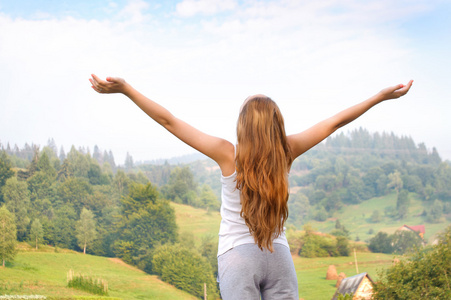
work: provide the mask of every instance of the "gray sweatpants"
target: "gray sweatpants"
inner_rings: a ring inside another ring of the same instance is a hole
[[[218,259],[218,277],[221,295],[223,300],[250,299],[260,300],[260,295],[262,300],[282,299],[299,299],[297,278],[292,258],[289,250],[286,246],[278,244],[274,244],[274,252],[272,253],[267,250],[260,250],[256,244],[245,244],[236,247],[219,256]]]

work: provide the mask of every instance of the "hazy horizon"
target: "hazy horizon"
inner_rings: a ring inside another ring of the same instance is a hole
[[[147,158],[136,160],[134,157],[132,152],[126,151],[129,155],[131,155],[135,164],[144,164],[148,163],[155,164],[163,164],[167,161],[171,164],[185,163],[186,161],[190,162],[199,158],[209,158],[201,153],[193,149],[192,148],[192,152],[188,152],[180,155],[163,157],[157,158]],[[72,146],[74,146],[77,151],[83,150],[87,153],[93,154],[94,148],[96,145],[102,154],[106,151],[107,152],[111,151],[112,152],[117,166],[124,166],[125,161],[125,157],[118,159],[115,153],[114,149],[108,149],[102,148],[102,145],[96,144],[91,147],[85,145],[72,145],[68,148],[64,147],[64,145],[59,145],[57,141],[53,139],[57,149],[57,155],[60,155],[61,147],[66,155],[71,150]],[[424,143],[430,154],[435,147],[442,161],[447,161],[451,163],[450,159],[446,158],[441,154],[440,149],[432,145],[428,145],[421,141],[417,141],[413,139],[413,141],[418,148],[418,144]],[[34,145],[39,146],[41,150],[48,145],[52,138],[48,138],[50,139],[43,145],[35,143],[26,143],[30,146]],[[19,149],[24,149],[25,145],[20,145],[8,143],[11,150],[17,145]],[[6,149],[8,144],[0,140],[0,149]],[[377,132],[369,132],[372,135],[376,133]],[[399,138],[404,137],[395,135]],[[344,134],[348,135],[349,131]],[[378,132],[377,133],[381,134],[384,132]],[[322,143],[326,142],[324,140]]]

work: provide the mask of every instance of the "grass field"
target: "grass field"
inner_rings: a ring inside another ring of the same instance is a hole
[[[434,236],[439,232],[445,229],[451,223],[443,218],[443,222],[435,224],[426,223],[421,215],[424,209],[420,199],[413,194],[410,195],[410,202],[408,216],[401,220],[395,220],[383,216],[385,208],[391,206],[396,207],[396,201],[397,197],[396,192],[382,197],[373,198],[357,205],[345,206],[335,217],[322,222],[310,221],[311,225],[318,231],[327,233],[335,228],[336,219],[339,219],[341,224],[345,226],[350,232],[351,238],[354,239],[358,236],[360,240],[364,241],[369,239],[374,236],[377,232],[382,231],[391,234],[404,225],[425,225],[425,237],[426,241],[431,242],[434,240]],[[378,210],[382,217],[382,221],[378,223],[371,223],[370,218],[374,210]],[[372,235],[369,233],[371,228],[373,231]]]
[[[336,291],[336,280],[326,280],[326,275],[329,265],[335,265],[338,273],[343,272],[349,277],[357,274],[367,272],[373,280],[377,280],[378,271],[391,265],[394,257],[392,255],[369,253],[361,253],[357,252],[358,269],[358,273],[354,261],[354,256],[344,257],[312,258],[293,257],[298,279],[299,289],[299,297],[306,300],[330,300]]]
[[[190,234],[194,235],[195,241],[198,246],[201,241],[203,236],[210,236],[216,238],[218,237],[220,222],[221,218],[219,212],[215,211],[208,211],[204,209],[199,209],[186,205],[179,204],[171,202],[171,206],[175,209],[176,215],[176,222],[179,229],[179,235]]]
[[[41,295],[54,297],[58,299],[65,299],[92,295],[88,293],[66,287],[67,283],[67,272],[71,269],[78,273],[92,277],[105,279],[108,283],[109,291],[109,297],[114,299],[196,299],[196,298],[161,281],[155,276],[149,275],[138,269],[128,265],[118,259],[92,256],[65,250],[63,253],[47,252],[23,251],[28,249],[23,249],[16,257],[15,261],[6,268],[0,268],[0,295]],[[99,299],[108,299],[108,297],[104,298],[99,297]]]

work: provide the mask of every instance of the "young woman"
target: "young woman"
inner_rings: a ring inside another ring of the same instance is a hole
[[[221,217],[218,251],[218,277],[222,299],[299,299],[296,274],[283,227],[288,215],[288,175],[292,161],[323,140],[339,128],[353,121],[375,105],[389,99],[399,98],[408,92],[413,81],[386,88],[370,98],[327,119],[302,132],[287,136],[285,132],[283,117],[274,101],[263,95],[256,95],[247,98],[241,107],[237,125],[237,145],[223,139],[205,134],[174,116],[162,106],[147,98],[122,79],[109,77],[103,80],[92,74],[91,84],[94,90],[100,93],[122,93],[128,97],[150,117],[182,141],[211,158],[218,164],[221,170],[222,194]]]

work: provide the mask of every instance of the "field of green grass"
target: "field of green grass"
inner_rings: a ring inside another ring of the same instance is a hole
[[[62,299],[75,299],[79,297],[94,296],[89,293],[73,289],[67,287],[67,273],[71,269],[75,272],[95,278],[102,278],[108,282],[109,297],[95,297],[95,299],[194,299],[197,298],[179,290],[170,285],[163,282],[155,276],[149,275],[138,269],[124,263],[118,259],[85,255],[71,251],[60,251],[56,253],[48,247],[36,252],[25,244],[21,244],[22,249],[17,255],[13,263],[8,264],[6,268],[0,268],[0,295],[40,295]]]
[[[298,279],[299,289],[299,297],[305,300],[330,300],[336,291],[336,280],[326,280],[326,275],[329,265],[333,265],[337,268],[337,273],[344,272],[347,277],[366,272],[375,282],[378,277],[378,271],[391,265],[394,257],[393,255],[361,252],[356,252],[357,259],[358,273],[353,255],[346,257],[309,258],[304,258],[297,256],[293,257]]]
[[[198,209],[187,205],[179,204],[171,202],[171,206],[175,209],[176,217],[176,222],[179,229],[179,235],[188,234],[193,235],[195,240],[196,244],[199,245],[201,241],[203,236],[207,236],[211,237],[218,238],[219,229],[221,217],[219,211],[208,211],[204,209]]]
[[[384,211],[385,207],[392,206],[396,208],[396,201],[397,197],[396,192],[382,197],[373,198],[357,205],[345,206],[335,217],[322,222],[311,221],[310,224],[318,231],[327,233],[333,230],[335,226],[336,219],[349,230],[352,240],[358,236],[360,240],[365,241],[373,237],[377,232],[382,231],[391,234],[404,225],[425,225],[425,237],[426,241],[431,242],[434,240],[434,236],[439,232],[443,230],[451,223],[443,219],[443,222],[435,224],[426,223],[421,215],[424,209],[421,200],[417,198],[414,194],[410,194],[410,203],[408,216],[401,220],[394,220],[384,216]],[[378,223],[374,223],[370,222],[370,218],[374,210],[378,210],[382,217],[382,221]],[[372,235],[369,233],[371,228],[373,231]]]

